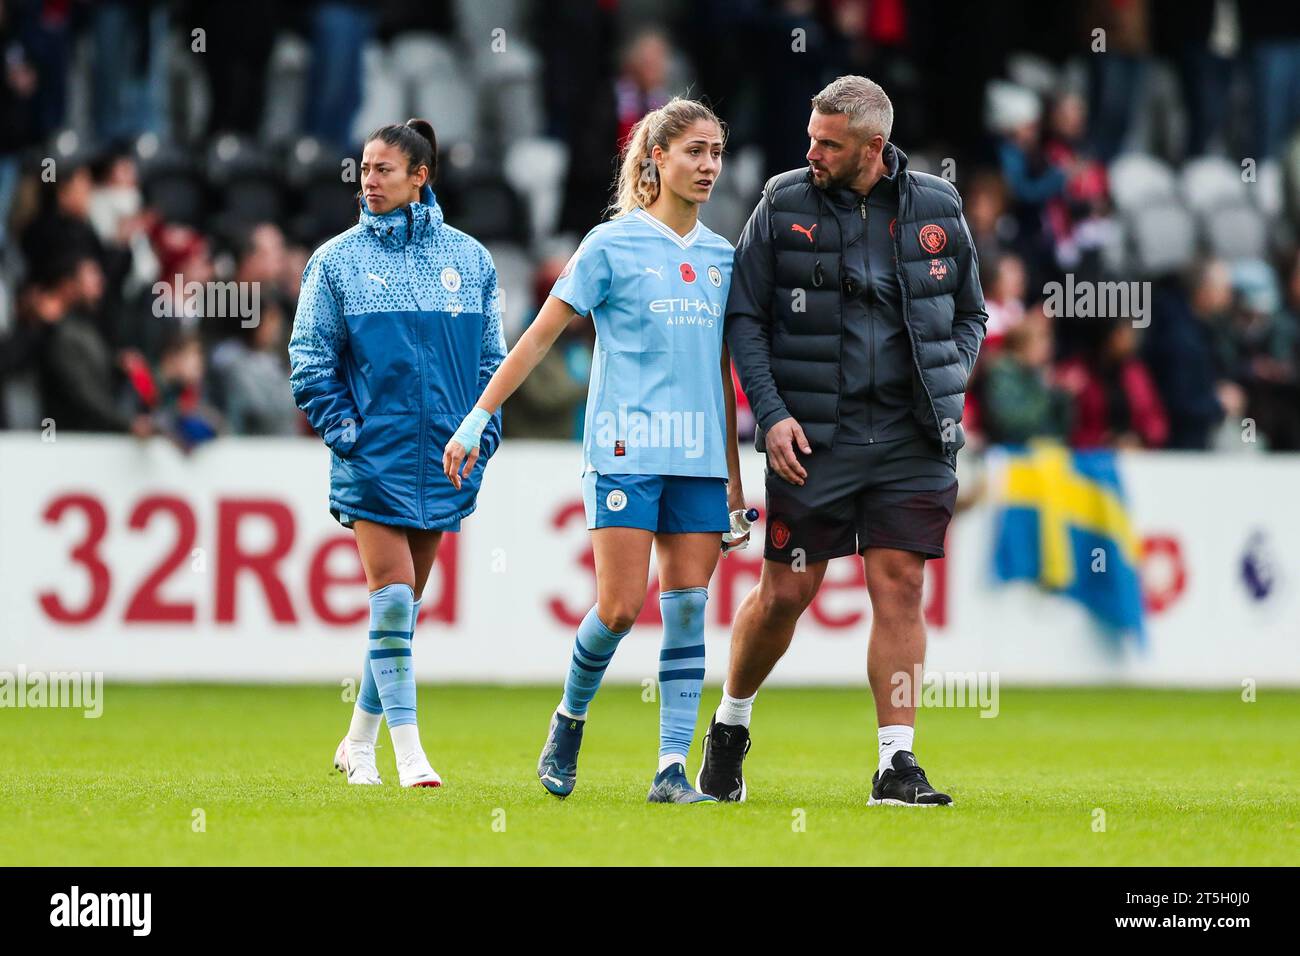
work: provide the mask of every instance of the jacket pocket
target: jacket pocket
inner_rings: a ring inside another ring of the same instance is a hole
[[[330,450],[341,459],[349,459],[355,455],[361,443],[366,419],[361,419],[357,422],[350,424],[345,423],[329,446]],[[348,440],[350,434],[352,440]]]

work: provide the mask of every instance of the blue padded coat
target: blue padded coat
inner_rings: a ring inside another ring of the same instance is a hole
[[[395,526],[458,531],[460,519],[474,511],[486,463],[500,442],[500,412],[493,416],[482,436],[481,454],[470,477],[456,490],[442,472],[442,450],[505,356],[497,278],[490,254],[477,240],[446,224],[431,188],[424,187],[420,200],[383,215],[372,214],[362,201],[359,223],[319,247],[306,265],[289,348],[292,390],[296,401],[331,452],[329,505],[336,517],[361,518]]]

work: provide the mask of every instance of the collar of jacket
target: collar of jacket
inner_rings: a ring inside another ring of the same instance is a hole
[[[363,197],[360,201],[360,223],[375,235],[385,245],[400,247],[410,243],[423,243],[428,241],[444,222],[443,213],[430,186],[426,184],[421,190],[420,200],[379,215],[370,212]]]

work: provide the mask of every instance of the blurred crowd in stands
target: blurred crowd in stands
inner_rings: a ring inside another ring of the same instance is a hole
[[[437,194],[449,220],[491,249],[505,293],[507,339],[512,343],[529,323],[578,240],[602,217],[619,144],[637,118],[677,93],[707,98],[729,124],[728,159],[703,221],[735,241],[767,176],[804,164],[809,98],[834,76],[856,72],[880,81],[895,103],[894,140],[914,166],[955,180],[978,251],[990,325],[968,398],[967,429],[976,445],[1059,437],[1078,447],[1300,450],[1300,6],[1248,0],[668,0],[290,2],[286,0],[0,0],[0,427],[168,435],[187,449],[218,434],[285,435],[308,433],[288,391],[286,350],[302,269],[312,249],[356,220],[356,158],[367,130],[418,115],[434,122],[442,153]],[[577,320],[504,412],[507,437],[578,438],[594,337],[589,321]],[[256,322],[196,291],[231,283],[256,290]],[[1120,312],[1100,306],[1113,283],[1125,286]],[[1092,287],[1092,307],[1067,293]]]

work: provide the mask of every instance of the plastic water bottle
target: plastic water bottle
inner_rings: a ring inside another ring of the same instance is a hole
[[[748,532],[759,516],[759,510],[751,507],[747,509],[731,512],[730,517],[733,528],[737,530],[741,534]]]
[[[759,517],[759,510],[753,507],[745,509],[739,509],[730,513],[731,531],[723,536],[722,550],[724,558],[731,550],[735,550],[737,546],[728,547],[728,538],[735,540],[740,538],[750,531],[753,524]]]

